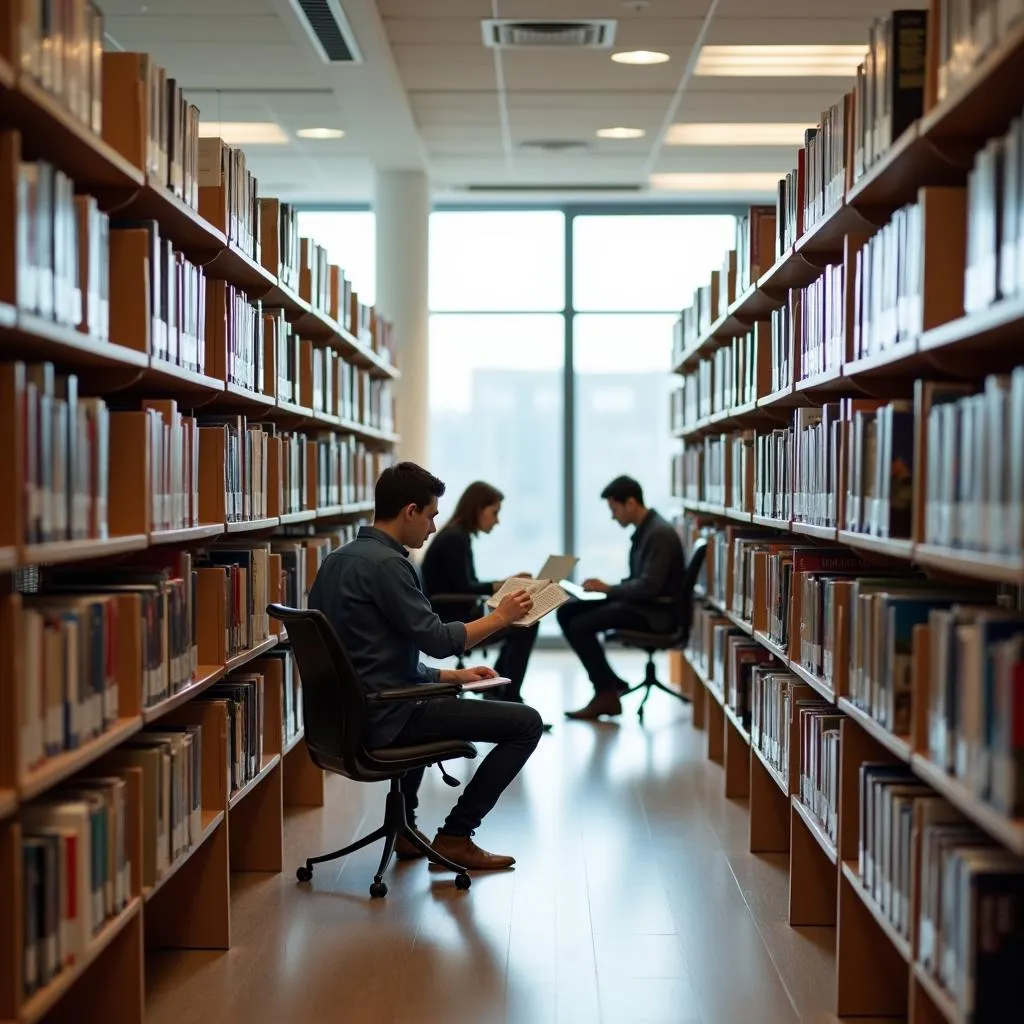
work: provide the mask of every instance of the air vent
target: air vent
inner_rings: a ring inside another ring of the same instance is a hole
[[[529,140],[519,143],[519,149],[534,152],[552,153],[585,152],[591,148],[588,143],[580,140],[560,140],[556,139],[548,140]]]
[[[322,62],[327,63],[362,63],[362,58],[344,13],[338,0],[289,0]]]
[[[586,48],[604,49],[613,46],[617,22],[612,19],[539,20],[489,19],[482,21],[483,42],[486,47],[504,49],[534,47]]]

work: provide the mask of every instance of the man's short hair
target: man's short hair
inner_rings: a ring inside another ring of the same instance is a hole
[[[435,498],[441,497],[445,492],[445,485],[441,480],[413,462],[403,461],[385,469],[377,480],[375,488],[375,518],[384,521],[395,519],[406,506],[413,504],[419,513]]]
[[[608,484],[601,493],[601,497],[606,500],[613,500],[623,505],[629,498],[635,499],[639,505],[643,505],[643,493],[642,488],[638,481],[626,475],[620,475]]]

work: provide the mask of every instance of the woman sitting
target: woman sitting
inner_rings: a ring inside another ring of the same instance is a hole
[[[444,601],[435,603],[435,610],[444,621],[470,621],[480,616],[480,600],[498,590],[503,581],[479,581],[476,575],[471,540],[478,533],[489,534],[498,523],[503,494],[487,482],[477,481],[469,485],[462,494],[450,519],[435,536],[427,549],[421,566],[425,592],[433,600],[436,595],[467,595],[464,602]],[[487,641],[500,643],[501,649],[494,667],[498,674],[511,680],[511,684],[501,689],[484,691],[487,698],[522,702],[521,689],[539,627],[537,623],[528,627],[512,627]]]

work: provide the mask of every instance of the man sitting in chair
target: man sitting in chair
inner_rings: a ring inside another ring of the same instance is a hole
[[[401,462],[383,471],[375,486],[375,525],[361,527],[356,538],[328,556],[319,569],[309,595],[309,606],[326,614],[368,690],[375,691],[423,682],[469,682],[497,675],[488,667],[447,670],[429,669],[420,662],[420,651],[438,659],[461,653],[522,618],[532,608],[532,599],[522,590],[506,596],[493,613],[471,622],[441,622],[422,591],[407,548],[419,549],[434,531],[439,499],[446,487],[440,480],[412,462]],[[470,870],[507,868],[514,864],[514,857],[487,853],[471,840],[475,830],[531,755],[543,733],[539,712],[523,704],[458,699],[454,697],[421,701],[367,702],[367,713],[371,729],[370,742],[376,747],[413,745],[445,740],[481,741],[496,744],[478,768],[431,844],[440,854]],[[409,824],[414,830],[418,790],[423,777],[423,769],[407,773],[402,782]],[[395,849],[400,859],[413,859],[422,853],[401,837]]]
[[[567,718],[589,720],[621,713],[620,694],[630,688],[608,665],[599,634],[615,629],[670,630],[675,626],[676,607],[685,569],[681,541],[674,528],[654,510],[645,506],[641,485],[631,477],[619,476],[604,488],[601,497],[606,500],[613,519],[622,527],[634,526],[629,558],[629,576],[616,585],[592,578],[584,581],[583,590],[595,594],[605,594],[606,600],[597,601],[575,600],[562,605],[557,612],[558,620],[567,641],[579,657],[596,691],[590,702],[578,710],[566,712]]]

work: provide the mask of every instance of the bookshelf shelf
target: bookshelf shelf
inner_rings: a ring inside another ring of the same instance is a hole
[[[227,243],[205,267],[207,275],[213,278],[226,280],[253,296],[264,293],[276,283],[276,277],[233,243]]]
[[[793,248],[789,248],[757,282],[758,290],[769,294],[778,293],[782,297],[787,289],[803,287],[815,281],[821,276],[822,268],[806,259]],[[783,300],[780,296],[776,306],[781,305]]]
[[[93,190],[101,200],[114,196],[114,203],[143,186],[143,176],[139,171],[61,105],[60,101],[25,74],[19,74],[15,87],[5,95],[5,118],[21,130],[24,156],[41,158],[50,161],[70,175],[78,187]]]
[[[17,811],[18,803],[18,797],[17,790],[6,788],[0,790],[0,821],[12,816]]]
[[[728,508],[724,510],[724,517],[738,522],[750,524],[753,518],[752,513],[742,511],[737,509]]]
[[[831,686],[823,679],[810,672],[795,660],[788,660],[787,664],[790,670],[805,683],[813,688],[822,698],[831,703],[836,703],[836,696]]]
[[[934,545],[920,544],[914,547],[914,559],[919,565],[938,570],[995,582],[1014,584],[1024,583],[1024,558],[1018,556],[1002,555],[985,552],[973,552]]]
[[[270,636],[252,647],[234,656],[225,663],[222,674],[227,675],[266,653],[276,646],[278,641],[276,636]]]
[[[119,745],[126,739],[140,730],[143,723],[140,715],[118,719],[109,730],[76,749],[64,752],[47,760],[40,766],[21,778],[18,788],[20,802],[30,800],[82,769],[101,756]]]
[[[142,899],[136,895],[121,913],[109,920],[88,945],[80,958],[63,969],[47,986],[35,993],[22,1005],[19,1017],[20,1024],[36,1024],[44,1019],[47,1014],[123,930],[131,922],[141,913]]]
[[[841,255],[846,234],[861,232],[870,227],[862,213],[850,206],[844,201],[835,207],[797,240],[795,251],[798,256],[812,256],[816,259]]]
[[[310,305],[303,299],[290,287],[277,279],[267,292],[262,296],[263,307],[282,309],[288,314],[290,319],[297,323],[296,318],[300,318],[310,315]]]
[[[773,641],[764,631],[758,630],[753,630],[752,637],[785,665],[789,665],[789,659],[785,649]]]
[[[757,406],[759,410],[768,409],[791,408],[805,403],[802,396],[796,394],[794,386],[790,384],[758,400]]]
[[[202,832],[191,848],[178,857],[165,873],[153,886],[143,889],[143,901],[147,902],[153,898],[205,843],[213,834],[216,829],[221,826],[225,819],[225,811],[221,809],[216,811],[204,808],[202,812]]]
[[[78,561],[87,561],[119,555],[141,550],[148,546],[149,540],[147,534],[134,534],[120,537],[111,537],[103,540],[95,539],[64,541],[27,545],[22,548],[19,561],[22,566],[60,564]]]
[[[296,524],[313,521],[317,518],[317,510],[306,510],[284,514],[279,517],[279,522],[281,526],[291,525]]]
[[[159,358],[152,357],[145,378],[146,385],[158,385],[163,394],[185,394],[208,393],[212,395],[225,392],[225,382],[213,377],[181,367]]]
[[[5,356],[22,356],[31,360],[52,359],[70,367],[106,369],[116,367],[144,370],[150,363],[146,354],[115,343],[104,341],[31,313],[11,310],[12,317],[0,317],[0,346]]]
[[[283,746],[282,754],[282,758],[292,752],[304,739],[304,728],[300,728]]]
[[[903,372],[918,353],[918,339],[909,339],[878,353],[847,362],[844,367],[845,375],[854,380],[862,380],[868,377]]]
[[[840,710],[849,718],[857,723],[861,728],[899,760],[907,764],[911,764],[912,754],[912,747],[909,739],[893,733],[846,697],[840,696],[837,703]]]
[[[138,220],[155,220],[160,224],[161,232],[190,258],[201,264],[209,262],[216,252],[228,244],[224,234],[212,225],[195,210],[150,175],[144,184],[117,213]]]
[[[844,860],[841,866],[843,878],[847,881],[901,957],[909,965],[913,960],[912,949],[909,941],[896,930],[872,896],[865,887],[858,873],[854,863]]]
[[[843,369],[840,365],[821,373],[795,382],[794,391],[799,394],[808,393],[827,395],[855,392],[857,390],[852,380],[844,376]]]
[[[948,1024],[966,1024],[965,1019],[952,999],[935,979],[928,972],[922,964],[915,962],[913,966],[914,977],[920,984],[925,991],[937,1010]]]
[[[838,535],[839,543],[867,552],[896,559],[911,560],[914,554],[914,545],[910,539],[894,538],[884,538],[858,532],[845,530],[839,530]]]
[[[751,743],[751,749],[753,754],[764,768],[771,779],[783,795],[790,796],[787,784],[781,775],[766,758],[759,748],[755,745]]]
[[[753,524],[761,527],[778,530],[788,530],[790,525],[790,521],[769,516],[753,514],[752,519]]]
[[[225,525],[221,523],[213,523],[184,528],[156,531],[149,534],[149,546],[188,544],[203,540],[208,540],[221,535],[225,532]]]
[[[826,833],[797,794],[791,794],[791,801],[793,809],[803,822],[814,839],[823,852],[833,864],[838,864],[838,855],[835,846]]]
[[[924,353],[954,353],[963,348],[968,348],[968,355],[977,357],[980,345],[997,349],[1005,344],[1018,341],[1024,321],[1024,295],[1000,301],[985,309],[967,314],[924,332],[918,340],[919,350]],[[991,353],[986,351],[986,367],[988,357]]]
[[[199,665],[195,671],[193,681],[189,684],[163,700],[147,708],[143,709],[142,716],[144,724],[152,724],[165,714],[186,703],[207,689],[225,675],[225,666],[205,666]]]
[[[834,527],[829,527],[806,523],[798,521],[793,521],[791,525],[791,531],[796,534],[820,540],[835,542],[837,538],[837,529]]]
[[[730,308],[730,314],[735,318],[743,322],[755,321],[766,318],[772,311],[780,306],[781,302],[762,288],[759,282],[754,282],[734,303]]]
[[[962,781],[950,775],[923,755],[914,754],[911,762],[914,772],[983,829],[1018,856],[1024,856],[1024,819],[1010,819],[974,795]]]
[[[726,719],[731,723],[745,743],[750,746],[750,736],[748,730],[743,726],[742,722],[730,705],[723,703],[723,709]]]
[[[232,405],[239,404],[260,408],[274,408],[277,404],[276,399],[269,395],[265,395],[229,381],[225,386],[226,395],[231,397],[225,401]]]
[[[281,761],[281,753],[264,755],[260,770],[249,782],[232,793],[229,800],[229,810],[234,809],[251,793],[256,789],[259,785]]]
[[[260,519],[234,522],[229,522],[225,524],[225,532],[232,535],[254,532],[258,532],[275,529],[279,523],[279,517],[269,517]]]

